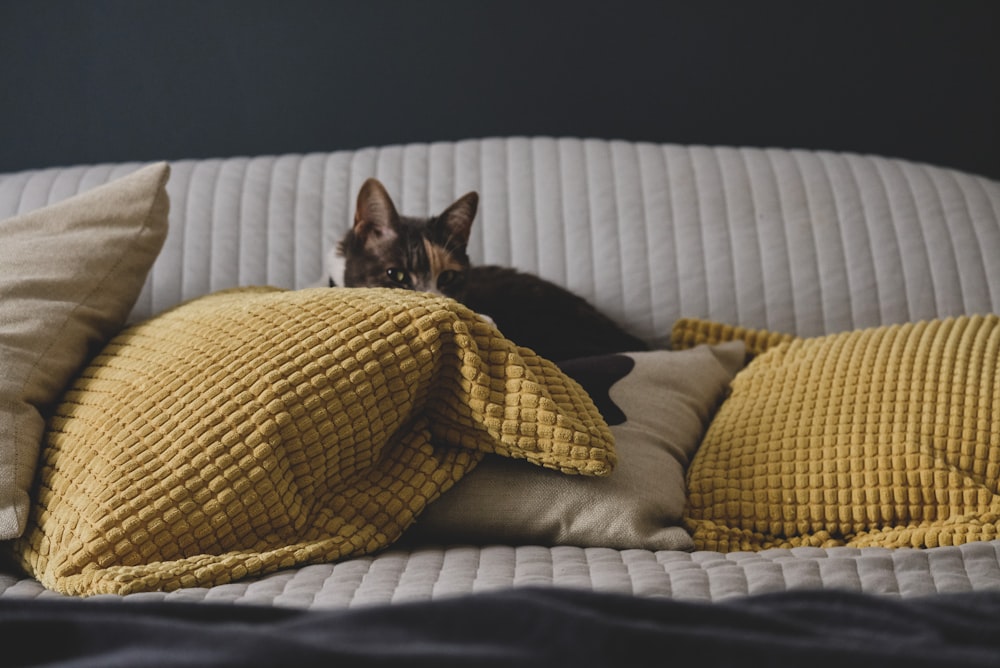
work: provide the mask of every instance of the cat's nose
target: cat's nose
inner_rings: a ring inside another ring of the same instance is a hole
[[[412,287],[416,291],[428,293],[439,296],[444,296],[442,292],[438,289],[436,285],[433,285],[427,282],[419,282]]]

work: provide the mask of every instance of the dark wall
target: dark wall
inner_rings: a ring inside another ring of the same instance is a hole
[[[0,4],[0,128],[0,171],[91,162],[190,158],[329,150],[392,143],[517,134],[581,136],[689,143],[817,148],[875,153],[951,166],[1000,178],[1000,3],[993,0],[850,0],[820,4],[797,0],[646,2],[627,0],[570,2],[467,0],[266,1],[262,0],[110,0],[66,1],[26,0]]]

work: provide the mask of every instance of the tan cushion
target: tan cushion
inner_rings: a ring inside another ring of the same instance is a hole
[[[162,162],[56,204],[0,222],[0,436],[0,539],[15,538],[24,530],[46,411],[51,408],[79,368],[123,325],[142,288],[151,265],[159,253],[167,233],[169,202],[165,187],[169,174],[169,166]]]
[[[593,546],[627,548],[691,550],[694,543],[680,524],[686,497],[684,473],[718,404],[725,395],[732,376],[743,366],[743,343],[735,342],[711,347],[703,346],[684,351],[655,351],[572,360],[560,365],[595,397],[615,437],[618,465],[613,475],[602,479],[567,478],[511,460],[489,457],[430,508],[406,534],[407,543],[489,543]]]
[[[992,315],[951,318],[875,328],[779,343],[757,357],[733,380],[731,396],[723,403],[688,471],[689,503],[685,521],[698,549],[727,551],[802,546],[836,546],[931,547],[998,538],[1000,510],[1000,317]]]
[[[55,411],[43,447],[37,500],[24,536],[14,544],[22,564],[48,588],[72,594],[124,593],[214,585],[290,567],[367,554],[391,544],[428,504],[446,490],[487,452],[519,458],[566,473],[607,476],[615,461],[613,437],[587,393],[550,362],[516,346],[456,301],[407,291],[386,289],[313,289],[294,292],[260,288],[222,292],[194,300],[123,331],[83,370]]]

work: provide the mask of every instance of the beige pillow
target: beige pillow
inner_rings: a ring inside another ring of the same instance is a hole
[[[591,394],[615,435],[618,465],[613,475],[603,479],[570,478],[498,457],[489,457],[426,510],[404,537],[404,543],[484,543],[600,546],[624,549],[693,549],[691,537],[680,525],[685,502],[684,472],[733,376],[743,366],[744,346],[741,341],[712,346],[702,346],[684,351],[652,351],[579,359],[559,365]]]
[[[29,506],[29,494],[45,422],[45,412],[54,404],[79,368],[123,325],[141,290],[150,268],[166,237],[169,202],[165,187],[170,172],[167,163],[153,164],[123,178],[39,210],[0,221],[0,371],[0,539],[12,539],[24,532]]]

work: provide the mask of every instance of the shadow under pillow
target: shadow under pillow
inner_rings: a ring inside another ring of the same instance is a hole
[[[617,548],[692,550],[691,536],[680,526],[685,499],[684,472],[731,380],[744,362],[744,346],[740,341],[711,346],[702,346],[684,351],[651,351],[585,358],[561,363],[559,367],[585,387],[606,419],[615,438],[618,464],[613,474],[600,480],[565,477],[503,458],[488,456],[471,472],[426,509],[401,540],[407,545],[441,543],[574,545]]]

